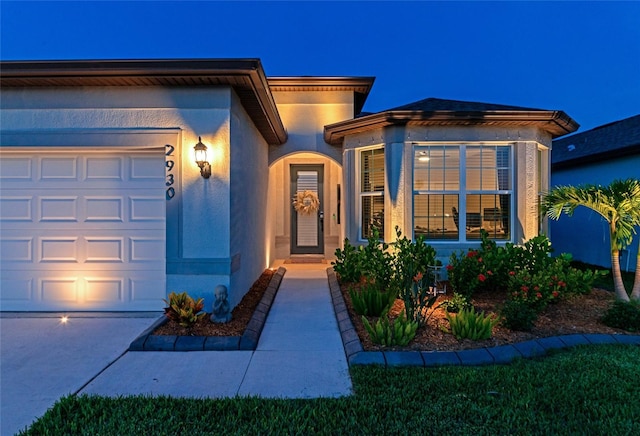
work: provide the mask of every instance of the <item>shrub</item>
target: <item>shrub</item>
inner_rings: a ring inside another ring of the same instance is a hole
[[[450,257],[450,262],[447,266],[449,281],[455,292],[459,293],[469,300],[473,294],[480,286],[483,281],[485,281],[487,276],[486,271],[483,271],[482,258],[478,250],[470,250],[466,254],[463,251],[458,254],[452,253]]]
[[[602,322],[606,325],[610,327],[622,329],[632,332],[640,332],[640,302],[638,302],[633,300],[629,302],[615,301],[602,318]]]
[[[382,289],[388,289],[391,283],[393,275],[393,255],[388,251],[389,245],[380,240],[379,231],[374,227],[371,235],[366,246],[360,248],[360,261],[359,266],[362,276],[366,277],[369,282],[374,282]]]
[[[396,227],[396,240],[392,245],[394,251],[393,268],[393,286],[398,294],[399,293],[412,287],[414,278],[419,273],[430,276],[426,279],[432,282],[433,278],[429,270],[429,266],[434,266],[440,264],[436,259],[436,252],[434,248],[426,243],[423,236],[418,236],[414,242],[403,236],[397,225]]]
[[[359,290],[352,287],[349,290],[349,292],[355,312],[359,315],[374,316],[378,317],[388,309],[395,300],[395,296],[393,292],[387,292],[381,291],[375,284],[365,283]]]
[[[485,315],[484,312],[476,313],[474,308],[469,309],[463,309],[456,315],[451,315],[447,312],[445,315],[450,324],[451,329],[450,331],[458,340],[462,339],[483,340],[491,338],[493,327],[498,323],[498,319],[492,314]]]
[[[523,331],[530,331],[533,327],[538,315],[536,311],[525,302],[517,300],[507,300],[500,311],[502,319],[502,325],[512,330]]]
[[[364,326],[370,336],[372,342],[385,346],[406,346],[415,336],[418,327],[418,323],[407,318],[405,314],[395,319],[393,323],[391,324],[386,313],[384,313],[373,326],[363,315],[362,319]]]
[[[437,293],[432,295],[429,285],[430,281],[428,277],[419,272],[414,278],[409,288],[405,287],[400,290],[399,298],[403,300],[407,317],[411,320],[416,322],[420,325],[424,325],[435,310],[434,305],[437,299]]]
[[[187,328],[191,327],[200,319],[204,317],[207,313],[199,313],[203,310],[204,304],[204,299],[201,298],[196,301],[185,292],[178,294],[171,292],[168,297],[168,300],[162,300],[169,306],[163,309],[166,316],[180,325]]]
[[[469,309],[472,307],[469,301],[462,295],[454,291],[452,298],[441,303],[439,307],[443,307],[447,312],[452,313],[457,313],[463,309]]]
[[[354,283],[359,282],[362,274],[360,267],[360,252],[357,247],[350,244],[349,239],[345,238],[343,249],[338,248],[335,252],[336,259],[330,263],[342,283]]]
[[[547,305],[577,294],[584,294],[590,292],[594,281],[598,276],[607,273],[600,271],[582,271],[570,266],[571,256],[564,254],[559,257],[550,259],[545,268],[539,271],[533,272],[522,270],[510,272],[508,284],[509,298],[513,300],[517,300],[527,304],[534,310],[538,312],[542,311]]]

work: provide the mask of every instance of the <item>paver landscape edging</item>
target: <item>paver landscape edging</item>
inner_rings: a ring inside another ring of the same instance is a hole
[[[242,336],[188,336],[156,335],[152,334],[155,329],[167,322],[168,318],[164,315],[157,320],[130,344],[128,351],[208,351],[255,350],[269,312],[286,271],[282,266],[273,275]]]
[[[576,334],[542,338],[502,346],[454,351],[365,351],[351,320],[348,310],[333,268],[328,268],[327,273],[329,286],[336,319],[338,323],[347,360],[350,366],[357,365],[379,365],[387,367],[407,366],[420,367],[430,367],[452,365],[477,366],[491,364],[507,364],[518,358],[532,358],[546,355],[549,350],[568,348],[579,345],[594,344],[632,344],[640,346],[640,335],[612,334]]]

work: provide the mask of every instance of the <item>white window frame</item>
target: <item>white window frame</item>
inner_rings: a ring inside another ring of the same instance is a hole
[[[481,239],[467,239],[466,229],[467,203],[467,195],[510,195],[509,216],[509,237],[505,239],[491,239],[499,243],[513,242],[514,233],[514,211],[516,202],[514,197],[516,181],[515,176],[516,144],[512,142],[482,142],[478,143],[468,142],[412,142],[411,155],[412,166],[411,177],[411,202],[412,206],[411,217],[411,232],[415,240],[415,196],[420,194],[451,195],[454,191],[441,191],[415,190],[415,159],[416,147],[427,147],[431,146],[442,147],[459,147],[459,173],[458,210],[459,217],[458,228],[458,239],[424,239],[431,244],[460,244],[477,243]],[[476,190],[467,190],[467,167],[466,158],[467,146],[476,147],[482,146],[493,147],[510,147],[509,175],[511,183],[510,189],[504,190]]]
[[[358,222],[357,229],[359,242],[366,242],[367,238],[364,237],[362,224],[363,220],[363,206],[362,202],[364,197],[382,197],[384,202],[384,198],[386,189],[386,158],[384,157],[385,149],[385,144],[379,144],[374,146],[364,147],[356,149],[356,162],[357,174],[356,179],[357,205],[358,211],[357,215]],[[384,185],[382,191],[371,191],[363,192],[362,179],[362,166],[363,162],[362,153],[378,149],[382,150],[384,162],[383,167],[383,177]],[[384,240],[385,229],[383,228],[378,230],[380,231],[380,239]],[[386,222],[386,206],[383,210],[384,222]]]

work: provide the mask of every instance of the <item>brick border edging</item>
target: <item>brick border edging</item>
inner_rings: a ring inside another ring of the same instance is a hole
[[[363,347],[351,320],[333,268],[327,268],[328,280],[334,311],[340,332],[343,345],[349,366],[358,365],[379,365],[387,367],[407,366],[422,367],[432,367],[448,365],[475,366],[491,364],[507,364],[519,358],[532,358],[546,355],[549,350],[569,348],[579,345],[594,344],[631,344],[640,346],[640,335],[612,334],[576,334],[542,338],[506,345],[456,351],[364,351]]]
[[[285,267],[279,267],[271,279],[242,336],[185,336],[151,335],[154,330],[169,320],[163,315],[135,339],[129,346],[128,351],[219,351],[242,350],[251,351],[256,349],[258,342],[269,312],[286,271]]]

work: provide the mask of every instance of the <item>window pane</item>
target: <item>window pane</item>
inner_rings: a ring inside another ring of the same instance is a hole
[[[380,195],[365,195],[361,197],[362,203],[362,231],[361,238],[366,239],[372,236],[373,226],[379,230],[381,239],[384,235],[384,197]]]
[[[384,148],[379,148],[377,149],[361,151],[361,188],[362,192],[384,192]]]
[[[466,233],[467,239],[480,239],[480,229],[486,230],[491,239],[509,239],[510,207],[510,195],[484,194],[479,195],[467,195],[466,214]]]
[[[458,195],[424,194],[414,195],[414,235],[417,236],[423,235],[426,239],[458,239],[457,217],[458,205]]]
[[[414,152],[414,190],[429,191],[459,190],[459,147],[455,146],[416,146]]]
[[[511,146],[466,146],[467,190],[511,190],[510,172],[511,164]]]

